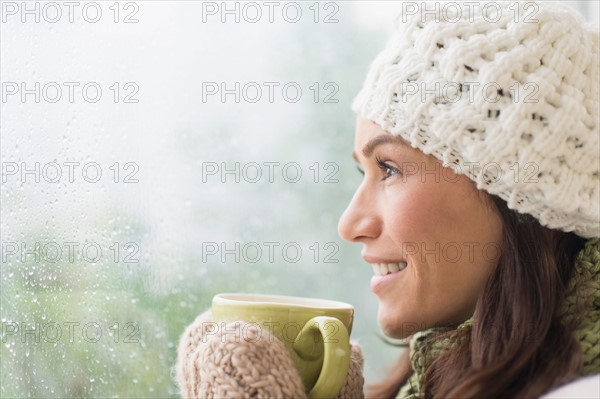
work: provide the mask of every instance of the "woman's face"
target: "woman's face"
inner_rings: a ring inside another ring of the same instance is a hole
[[[370,287],[379,300],[378,320],[382,331],[390,337],[405,338],[418,331],[437,326],[459,323],[472,316],[477,299],[499,259],[502,228],[501,221],[487,193],[477,190],[474,182],[448,168],[444,168],[437,159],[414,148],[397,136],[393,136],[373,122],[359,116],[356,130],[354,155],[365,176],[339,222],[338,231],[345,240],[363,243],[362,256],[374,271]]]

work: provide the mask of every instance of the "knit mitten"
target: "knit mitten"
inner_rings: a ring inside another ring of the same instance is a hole
[[[175,369],[176,379],[183,398],[200,398],[204,399],[223,398],[281,398],[308,399],[300,376],[287,349],[281,341],[253,323],[236,322],[227,324],[223,331],[213,331],[211,311],[207,310],[196,318],[194,322],[186,328],[180,339]],[[363,399],[363,359],[361,350],[357,342],[351,342],[351,356],[350,365],[346,380],[336,398],[341,399]]]

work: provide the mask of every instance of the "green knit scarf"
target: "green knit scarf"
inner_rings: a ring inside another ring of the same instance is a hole
[[[584,247],[578,254],[575,262],[574,273],[567,287],[567,294],[560,310],[561,319],[567,322],[575,317],[575,309],[583,309],[584,316],[578,326],[573,333],[575,338],[579,341],[583,354],[583,366],[581,372],[581,376],[600,373],[600,239],[594,238],[587,241]],[[414,372],[406,383],[398,392],[396,399],[416,399],[420,398],[421,379],[429,365],[441,354],[455,347],[457,343],[449,339],[435,340],[436,335],[450,330],[450,328],[433,328],[416,333],[410,338],[409,347],[411,362]],[[457,329],[470,329],[472,325],[472,318],[457,326]],[[423,342],[430,339],[434,340],[426,357]]]

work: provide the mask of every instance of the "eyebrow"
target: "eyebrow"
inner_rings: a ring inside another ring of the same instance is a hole
[[[370,157],[374,151],[377,146],[388,143],[392,143],[404,145],[405,141],[399,136],[389,135],[381,135],[372,139],[363,147],[362,152],[365,157]],[[352,156],[358,163],[358,158],[355,152],[353,152]]]

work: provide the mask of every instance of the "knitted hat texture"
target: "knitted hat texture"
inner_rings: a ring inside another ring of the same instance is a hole
[[[500,1],[491,3],[474,2],[444,6],[444,2],[411,2],[397,20],[397,27],[387,45],[373,61],[362,88],[352,105],[354,111],[375,122],[391,134],[399,135],[413,147],[434,156],[446,166],[476,182],[477,187],[502,198],[510,208],[534,216],[545,227],[575,233],[585,238],[600,237],[599,31],[570,8],[556,3]]]

